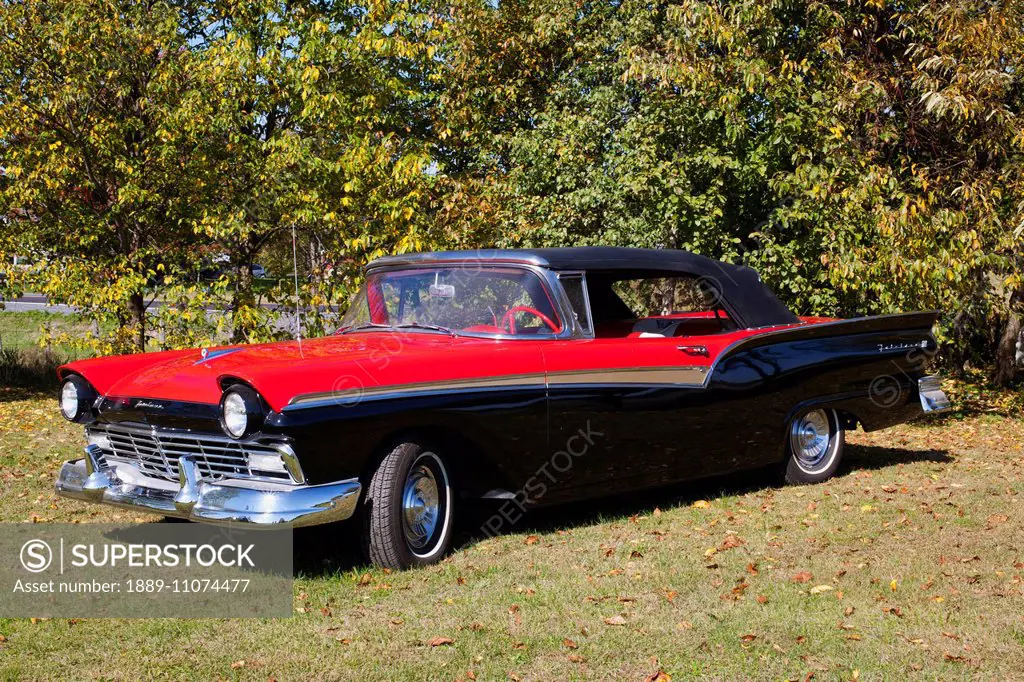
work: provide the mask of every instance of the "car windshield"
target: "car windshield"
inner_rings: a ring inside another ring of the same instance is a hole
[[[518,268],[444,266],[372,273],[354,298],[338,329],[342,333],[379,328],[399,328],[403,330],[478,335],[551,336],[561,331],[562,323],[545,283],[534,271]]]

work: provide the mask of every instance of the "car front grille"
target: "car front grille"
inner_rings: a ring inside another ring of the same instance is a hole
[[[250,478],[292,483],[292,477],[286,472],[250,470],[248,459],[249,454],[281,455],[280,451],[270,445],[237,441],[211,434],[201,434],[150,427],[99,424],[87,428],[91,442],[96,442],[95,436],[105,435],[110,446],[100,445],[105,459],[109,458],[126,461],[137,466],[144,475],[178,481],[178,458],[190,455],[200,471],[200,479],[217,480],[227,478]]]

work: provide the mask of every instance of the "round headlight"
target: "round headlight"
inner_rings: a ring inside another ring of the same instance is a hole
[[[255,432],[262,424],[264,414],[261,401],[257,393],[247,386],[241,385],[231,386],[224,394],[221,403],[221,426],[225,433],[231,437],[237,439],[242,438]]]
[[[82,422],[91,417],[91,409],[97,397],[96,392],[86,380],[77,375],[71,375],[62,383],[58,397],[61,413],[66,419],[76,422]]]

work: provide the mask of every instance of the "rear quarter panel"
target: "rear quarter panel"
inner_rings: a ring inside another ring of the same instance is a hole
[[[937,347],[931,330],[938,314],[928,312],[824,322],[749,337],[726,349],[715,361],[708,384],[707,405],[716,407],[708,412],[723,435],[722,445],[712,457],[725,468],[742,466],[744,453],[755,453],[745,464],[764,464],[784,457],[786,427],[796,413],[816,406],[837,409],[869,431],[908,421],[922,414],[916,381],[924,375]]]

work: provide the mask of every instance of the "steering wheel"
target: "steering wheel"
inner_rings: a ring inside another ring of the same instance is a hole
[[[509,309],[503,314],[500,326],[508,329],[510,334],[516,334],[515,319],[515,314],[521,312],[530,314],[541,320],[552,332],[557,333],[559,329],[557,324],[541,312],[529,306],[521,305]]]

